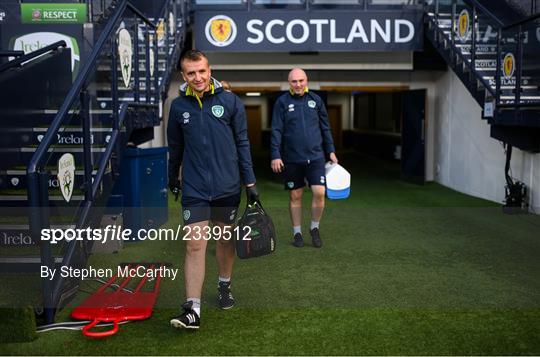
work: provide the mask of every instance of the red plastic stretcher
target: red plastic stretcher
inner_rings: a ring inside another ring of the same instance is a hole
[[[141,278],[132,276],[119,279],[119,275],[117,274],[90,296],[79,306],[74,309],[71,314],[71,318],[82,320],[91,320],[90,323],[83,327],[82,332],[85,336],[97,338],[101,338],[115,334],[118,330],[118,323],[130,320],[142,320],[150,317],[158,295],[161,278],[160,273],[155,277],[153,287],[149,289],[145,286],[149,279],[148,275]],[[113,323],[113,329],[105,331],[90,331],[100,322]],[[148,265],[147,269],[158,269],[165,265],[161,263],[149,264],[141,264],[136,263],[127,265],[129,269]],[[131,291],[126,288],[133,279],[140,279],[135,289]],[[107,289],[117,287],[115,291],[107,291]],[[113,285],[118,278],[117,285]]]

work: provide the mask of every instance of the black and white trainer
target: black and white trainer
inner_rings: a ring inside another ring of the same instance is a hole
[[[303,238],[301,233],[296,233],[293,238],[293,246],[297,247],[299,248],[304,246],[304,243]]]
[[[170,323],[173,327],[181,329],[181,328],[190,329],[199,329],[200,325],[200,318],[196,312],[192,308],[192,302],[188,301],[182,305],[183,312],[181,315],[174,317],[170,320]]]
[[[323,244],[321,239],[320,236],[319,229],[317,228],[315,228],[311,230],[310,233],[312,237],[312,242],[313,246],[317,248],[321,248]]]
[[[225,282],[221,281],[219,282],[218,283],[218,302],[221,309],[229,309],[233,307],[235,303],[235,301],[230,288],[231,287],[231,283],[229,282]]]

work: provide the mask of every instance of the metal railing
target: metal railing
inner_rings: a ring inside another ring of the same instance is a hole
[[[31,61],[36,58],[49,52],[57,51],[61,47],[66,47],[67,45],[65,41],[59,41],[44,47],[40,49],[24,55],[24,51],[1,51],[0,54],[1,57],[16,57],[16,58],[0,66],[0,73],[10,68],[18,67],[27,62]]]
[[[316,9],[319,8],[346,9],[351,8],[365,10],[389,9],[413,7],[414,8],[421,8],[423,0],[191,0],[192,8],[196,10],[201,9],[241,9],[246,10],[269,9],[303,9],[308,10],[312,8]]]
[[[429,20],[436,26],[437,36],[446,37],[456,54],[451,58],[451,62],[459,59],[490,94],[494,98],[496,107],[501,108],[513,108],[518,110],[530,107],[539,107],[540,103],[540,56],[540,37],[538,36],[540,25],[538,21],[540,14],[536,14],[512,24],[505,24],[487,8],[476,0],[433,0],[425,2],[424,8]],[[492,72],[492,76],[487,74],[488,70]]]
[[[88,12],[89,22],[95,22],[108,17],[109,13],[108,13],[111,9],[119,0],[87,0],[88,6]]]
[[[508,37],[508,33],[515,33],[515,51],[518,55],[515,59],[515,95],[513,104],[502,104],[500,100],[500,94],[497,98],[497,104],[499,108],[513,107],[517,110],[523,107],[539,107],[540,99],[532,100],[522,98],[524,79],[525,77],[529,78],[527,83],[536,86],[536,91],[531,92],[536,96],[540,96],[540,22],[536,20],[540,19],[540,12],[517,22],[506,25],[499,29],[498,37],[497,58],[499,63],[503,60],[503,63],[497,67],[497,83],[496,92],[501,93],[501,72],[504,72],[504,67],[506,57],[509,52],[503,55],[501,40]]]
[[[27,176],[30,232],[35,241],[39,241],[41,230],[50,226],[49,217],[49,189],[46,183],[49,176],[48,170],[52,166],[48,163],[58,146],[56,141],[59,133],[68,130],[75,120],[79,120],[82,133],[83,180],[82,191],[84,195],[78,207],[73,210],[72,222],[76,222],[75,228],[84,227],[88,224],[91,209],[94,203],[103,193],[103,180],[108,170],[118,170],[122,150],[130,133],[125,132],[125,123],[129,110],[150,109],[157,114],[162,95],[166,88],[167,79],[179,54],[179,39],[182,35],[176,26],[176,13],[172,14],[174,20],[174,31],[164,24],[169,24],[169,13],[175,11],[178,4],[175,0],[169,0],[165,2],[157,21],[152,22],[128,0],[122,0],[117,2],[112,13],[94,45],[92,52],[79,72],[70,90],[47,131],[34,153],[27,168]],[[133,76],[123,88],[119,88],[120,77],[118,73],[122,66],[118,44],[118,35],[122,28],[129,31],[133,39]],[[55,309],[61,297],[62,279],[57,279],[51,283],[44,280],[43,293],[46,321],[53,322]],[[101,125],[109,127],[108,138],[104,147],[93,143],[92,129]],[[41,242],[40,247],[42,264],[50,267],[54,265],[49,242]],[[62,265],[69,265],[78,250],[76,241],[70,241],[62,260]],[[99,77],[103,75],[103,67],[108,78],[105,82],[110,84],[106,90],[110,92],[110,98],[99,98]],[[110,117],[103,118],[103,112],[110,112]],[[146,64],[139,66],[143,56]],[[164,60],[165,66],[159,66]],[[185,17],[179,20],[185,22]]]

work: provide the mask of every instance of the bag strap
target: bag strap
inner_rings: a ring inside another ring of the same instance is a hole
[[[250,208],[255,207],[259,209],[264,215],[268,215],[267,214],[261,203],[260,199],[259,199],[252,204],[253,205],[247,204],[246,207]]]

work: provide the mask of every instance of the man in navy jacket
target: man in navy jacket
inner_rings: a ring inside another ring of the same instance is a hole
[[[334,164],[338,162],[336,155],[326,109],[322,100],[319,96],[307,89],[308,81],[306,73],[301,68],[295,68],[290,71],[288,78],[290,91],[279,97],[274,106],[272,121],[271,154],[271,168],[276,173],[283,172],[285,183],[285,189],[290,191],[289,209],[293,226],[293,245],[297,247],[304,247],[303,239],[301,231],[302,211],[302,196],[306,180],[311,188],[313,194],[311,208],[311,223],[310,230],[313,246],[318,248],[322,246],[319,230],[319,223],[325,206],[325,159],[329,158]]]
[[[167,133],[169,148],[169,187],[176,196],[182,190],[181,204],[183,209],[184,231],[186,243],[185,274],[186,303],[182,305],[183,313],[171,319],[170,324],[177,328],[200,328],[201,293],[205,275],[205,255],[208,239],[216,239],[216,257],[219,272],[218,289],[218,301],[221,308],[226,310],[234,306],[234,299],[230,290],[233,265],[235,256],[234,239],[236,238],[231,226],[235,220],[240,202],[241,184],[245,184],[249,203],[258,199],[247,133],[247,123],[244,105],[236,95],[230,92],[224,91],[219,81],[213,79],[207,57],[199,50],[189,50],[181,58],[182,75],[186,83],[181,86],[179,96],[171,104]],[[210,231],[210,222],[214,225]]]

